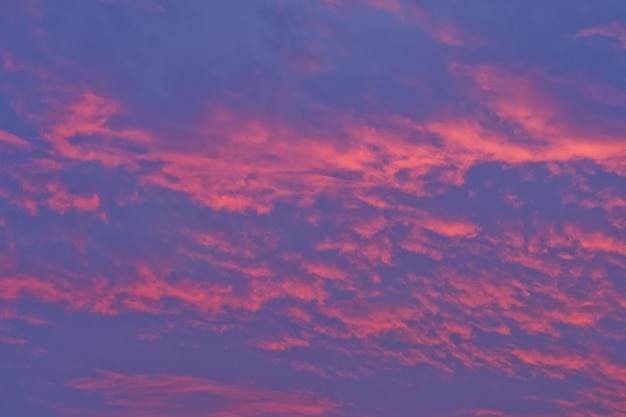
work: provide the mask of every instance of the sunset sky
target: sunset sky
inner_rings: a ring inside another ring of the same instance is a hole
[[[0,0],[0,417],[626,417],[626,0]]]

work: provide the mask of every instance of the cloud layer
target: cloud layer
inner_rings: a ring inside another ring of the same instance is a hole
[[[46,416],[368,416],[626,416],[626,371],[623,354],[626,310],[626,144],[623,24],[615,17],[626,14],[624,6],[610,2],[611,14],[578,1],[545,4],[485,1],[474,6],[452,1],[188,1],[151,0],[9,1],[0,24],[0,322],[0,403],[13,415]]]

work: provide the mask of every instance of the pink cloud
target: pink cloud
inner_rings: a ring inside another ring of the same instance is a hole
[[[396,12],[400,10],[402,6],[400,0],[321,0],[325,3],[331,5],[338,5],[355,4],[366,5],[374,8],[380,10],[384,10]]]
[[[612,38],[618,41],[622,49],[626,49],[626,27],[620,22],[616,22],[618,21],[609,24],[591,27],[580,30],[576,35],[576,37],[581,38],[588,38],[596,36]]]
[[[66,211],[71,208],[84,212],[94,211],[97,210],[100,205],[100,200],[98,195],[94,194],[88,197],[74,195],[62,189],[60,185],[56,184],[49,184],[47,188],[52,195],[48,199],[47,204],[56,211],[62,214]]]
[[[9,336],[6,336],[0,335],[0,343],[2,343],[12,345],[16,345],[23,346],[27,344],[27,341],[23,339]]]
[[[176,224],[177,240],[171,243],[158,227],[154,233],[172,247],[166,260],[149,253],[112,256],[110,275],[53,273],[20,274],[7,267],[0,278],[0,299],[16,302],[29,297],[77,312],[110,315],[141,312],[168,317],[167,332],[188,325],[199,331],[227,331],[234,326],[221,321],[227,316],[252,335],[244,342],[278,356],[289,350],[313,352],[323,349],[384,367],[428,364],[448,374],[459,368],[488,369],[510,376],[523,371],[558,379],[574,375],[583,376],[604,390],[624,385],[623,370],[609,352],[598,352],[591,346],[574,353],[564,348],[566,332],[572,340],[591,340],[611,333],[606,320],[622,322],[626,301],[616,278],[606,271],[610,266],[625,267],[626,247],[622,240],[624,202],[619,190],[577,200],[583,184],[564,203],[606,211],[608,229],[595,228],[573,218],[565,222],[540,213],[521,213],[527,224],[504,216],[484,225],[452,206],[428,207],[429,199],[466,185],[466,173],[486,163],[519,170],[538,163],[555,176],[575,177],[570,165],[586,159],[613,175],[626,176],[626,148],[622,137],[603,130],[601,125],[585,126],[557,95],[542,87],[548,78],[540,71],[515,72],[496,65],[456,65],[451,71],[468,97],[480,107],[480,111],[436,113],[423,118],[386,114],[355,116],[339,110],[319,114],[324,123],[305,123],[217,105],[209,110],[203,126],[191,126],[186,147],[161,132],[149,132],[118,116],[133,116],[120,101],[87,90],[51,104],[47,116],[39,118],[42,137],[51,147],[47,155],[5,171],[22,188],[18,195],[8,187],[0,189],[2,196],[34,216],[45,205],[60,213],[101,211],[100,193],[74,194],[61,181],[62,173],[81,162],[97,162],[108,168],[125,169],[145,190],[169,189],[207,211],[235,212],[244,221],[247,235],[237,235],[231,231],[197,230],[197,224]],[[187,397],[198,394],[219,397],[227,404],[211,412],[191,410],[190,416],[328,415],[338,410],[338,405],[307,392],[286,393],[225,384],[193,377],[106,374],[73,382],[73,387],[102,394],[119,411],[95,411],[88,415],[137,416],[146,410],[156,416],[174,416]],[[300,247],[294,247],[271,226],[257,219],[270,218],[277,205],[287,203],[317,228]],[[442,44],[462,46],[467,40],[460,29],[418,9],[410,17]],[[294,362],[294,368],[322,376],[359,377],[361,371],[331,369],[320,363]],[[260,316],[288,321],[291,332],[254,334],[254,321]],[[411,275],[401,268],[406,253],[424,255],[432,269]],[[621,103],[614,90],[590,86],[586,95],[605,103]],[[0,143],[24,149],[31,145],[16,136],[0,130]],[[580,36],[620,36],[616,26],[583,30]],[[402,14],[402,3],[371,1],[367,6]],[[511,210],[524,207],[512,190],[498,190]],[[324,67],[317,60],[296,60],[290,63],[302,70],[319,71]],[[324,212],[315,203],[331,200],[339,208]],[[180,311],[199,317],[196,323],[177,320]],[[211,272],[204,274],[189,272],[190,261]],[[162,333],[145,331],[140,337],[154,342]],[[537,341],[538,348],[515,348],[524,340]],[[592,391],[588,398],[606,402],[605,392]],[[128,150],[128,143],[141,147],[141,153]],[[495,341],[484,343],[485,332]],[[153,169],[141,170],[147,162]]]
[[[28,142],[10,133],[0,129],[0,143],[28,149],[30,146]]]
[[[442,19],[437,17],[432,13],[426,9],[415,4],[407,5],[407,15],[413,20],[422,26],[427,33],[438,42],[444,45],[460,47],[465,45],[478,43],[476,38],[468,32],[463,30],[456,24],[451,21]]]
[[[77,415],[85,412],[95,416],[132,417],[149,414],[155,417],[173,417],[183,414],[190,417],[232,417],[279,416],[300,417],[327,416],[339,413],[341,405],[318,394],[308,391],[285,392],[270,390],[251,385],[235,385],[223,383],[200,377],[165,375],[127,375],[101,371],[96,379],[89,377],[76,380],[68,384],[73,388],[101,395],[105,398],[108,404],[116,408],[110,411],[98,410],[68,410],[68,415]],[[199,407],[193,405],[199,396],[204,398],[203,405]]]
[[[46,117],[46,124],[44,130],[43,137],[51,143],[58,156],[84,161],[98,161],[106,166],[133,165],[136,161],[133,155],[123,150],[124,141],[142,144],[150,143],[151,138],[146,132],[140,129],[111,127],[111,119],[123,112],[119,102],[101,96],[90,91],[86,91],[71,97],[67,103],[51,102],[52,109]],[[94,138],[92,140],[76,139],[81,136]]]

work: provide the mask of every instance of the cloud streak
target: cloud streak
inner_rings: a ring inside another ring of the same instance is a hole
[[[163,375],[150,376],[144,375],[125,375],[101,371],[99,377],[78,379],[69,384],[73,388],[103,395],[109,404],[118,409],[105,412],[83,410],[68,411],[68,415],[84,412],[89,412],[104,416],[135,416],[148,414],[156,416],[173,416],[183,414],[191,416],[211,416],[220,417],[243,416],[326,416],[334,414],[339,410],[339,404],[310,392],[283,393],[251,386],[241,386],[225,384],[198,377]]]

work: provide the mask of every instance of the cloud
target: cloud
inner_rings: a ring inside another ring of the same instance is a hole
[[[27,141],[16,136],[10,133],[0,129],[0,142],[8,145],[12,145],[16,147],[23,148],[28,148],[30,147]]]
[[[146,12],[147,2],[117,2],[107,18],[86,2],[74,15],[41,8],[47,32],[26,48],[16,43],[1,59],[11,79],[4,108],[12,120],[0,133],[0,267],[0,299],[12,308],[0,309],[3,343],[29,344],[18,328],[42,316],[76,336],[72,319],[130,328],[120,336],[120,345],[139,343],[148,352],[158,352],[172,340],[197,347],[210,337],[229,342],[234,355],[246,350],[258,362],[295,373],[293,391],[281,391],[196,377],[158,374],[160,365],[143,358],[155,371],[145,375],[106,372],[70,383],[72,387],[102,396],[108,407],[71,410],[69,415],[138,416],[198,416],[329,415],[343,411],[339,403],[300,388],[312,381],[337,384],[338,397],[350,391],[351,383],[367,384],[393,374],[395,384],[413,386],[423,373],[442,381],[477,381],[487,375],[499,384],[513,380],[526,387],[541,382],[560,390],[547,390],[541,401],[568,416],[593,415],[596,406],[618,416],[625,404],[610,392],[622,393],[625,381],[619,355],[623,340],[626,203],[622,194],[626,162],[623,119],[624,99],[617,80],[581,72],[563,75],[541,62],[509,62],[499,50],[465,33],[462,14],[415,6],[403,1],[310,2],[303,6],[267,1],[262,10],[243,2],[223,2],[214,7],[212,33],[186,26],[204,7],[167,3],[163,14]],[[619,39],[621,27],[615,24],[582,30],[577,37],[607,36]],[[513,416],[490,403],[458,415]],[[368,101],[352,83],[358,79],[390,100]],[[92,13],[102,28],[84,34],[63,18],[89,23]],[[239,49],[217,41],[217,32],[235,35]],[[178,33],[162,50],[143,38],[169,39],[169,33]],[[377,27],[390,38],[372,40],[363,33]],[[273,386],[273,375],[257,377]],[[119,45],[111,33],[124,33]],[[218,58],[220,48],[234,51]],[[259,24],[262,12],[271,23]]]
[[[79,410],[67,410],[67,415],[76,415],[87,412],[91,415],[104,416],[139,416],[148,413],[152,416],[167,417],[180,415],[222,417],[287,416],[326,416],[339,414],[341,405],[311,391],[289,392],[274,391],[251,385],[235,385],[223,383],[200,377],[168,375],[129,375],[100,371],[98,377],[88,377],[72,381],[69,385],[74,388],[103,396],[109,406],[116,407],[108,411],[103,409]]]
[[[609,24],[590,27],[589,28],[581,29],[575,36],[582,39],[596,37],[603,37],[612,38],[616,40],[619,44],[622,49],[626,49],[626,27],[622,23],[618,22],[614,22]]]

